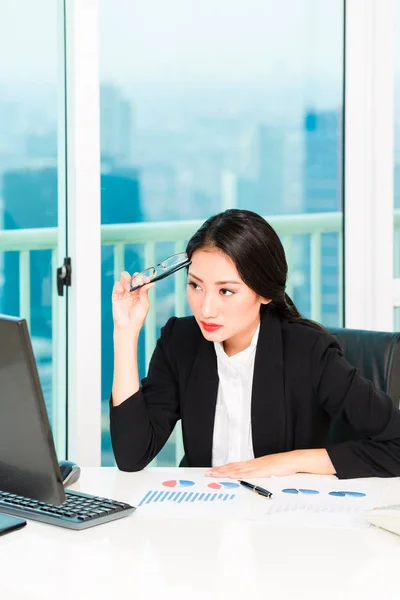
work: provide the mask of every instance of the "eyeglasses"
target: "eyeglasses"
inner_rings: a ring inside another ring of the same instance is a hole
[[[185,252],[180,253],[177,253],[165,259],[154,267],[147,268],[140,273],[132,277],[130,291],[134,291],[146,284],[144,283],[134,283],[142,280],[143,277],[151,279],[148,283],[157,281],[169,276],[179,270],[190,265],[191,262]]]
[[[331,491],[328,495],[340,497],[348,496],[357,497],[362,497],[367,495],[363,492],[349,491]],[[292,488],[282,489],[282,493],[297,494],[301,493],[304,494],[319,494],[319,490],[301,489]]]

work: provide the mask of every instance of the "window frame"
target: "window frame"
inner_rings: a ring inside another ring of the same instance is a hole
[[[344,230],[343,258],[344,270],[344,322],[347,327],[388,330],[393,329],[393,308],[397,286],[400,303],[400,284],[393,282],[393,160],[394,16],[394,0],[344,0],[345,7],[344,40],[344,87],[343,208]],[[72,259],[72,286],[68,292],[68,456],[84,465],[101,466],[101,296],[100,143],[99,92],[99,32],[98,28],[99,0],[63,0],[65,13],[66,51],[67,74],[66,79],[67,140],[66,144],[68,205],[68,252]]]
[[[345,327],[352,328],[392,331],[393,327],[394,286],[393,277],[393,203],[394,181],[393,166],[394,162],[394,24],[395,9],[394,0],[345,0],[345,54],[344,207]]]
[[[100,143],[98,13],[98,0],[63,0],[65,20],[66,74],[66,151],[67,173],[67,232],[68,254],[71,258],[72,270],[72,284],[68,292],[68,457],[83,466],[101,466],[101,251],[100,204]]]

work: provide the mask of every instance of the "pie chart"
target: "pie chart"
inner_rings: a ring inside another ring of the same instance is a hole
[[[234,482],[224,482],[220,481],[222,482],[215,482],[208,484],[208,487],[214,489],[221,489],[223,488],[227,489],[231,489],[239,487],[239,484]]]
[[[179,487],[190,487],[196,484],[195,483],[194,481],[186,480],[169,480],[163,482],[162,485],[166,487],[172,488]]]

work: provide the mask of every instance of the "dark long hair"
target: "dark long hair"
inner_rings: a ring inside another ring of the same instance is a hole
[[[269,311],[281,319],[304,324],[325,331],[319,323],[302,317],[290,297],[285,292],[288,268],[284,249],[278,235],[268,222],[259,215],[251,211],[235,209],[229,209],[207,219],[189,241],[186,250],[189,260],[196,250],[207,248],[216,248],[232,259],[243,282],[257,294],[261,297],[272,300],[269,304],[261,306],[261,313]]]

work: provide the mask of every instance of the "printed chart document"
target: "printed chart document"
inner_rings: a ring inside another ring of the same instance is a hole
[[[303,475],[248,480],[268,490],[273,494],[271,499],[264,498],[241,486],[235,480],[210,478],[194,469],[182,470],[181,479],[173,479],[162,472],[157,473],[153,472],[137,492],[135,503],[137,507],[137,518],[177,518],[254,521],[280,527],[321,527],[362,528],[370,526],[363,512],[387,502],[390,497],[388,489],[394,480],[377,478],[338,480],[335,476]]]
[[[192,475],[188,477],[183,477],[179,479],[174,479],[159,477],[157,481],[153,479],[148,489],[141,488],[141,496],[135,504],[143,517],[200,518],[211,518],[220,519],[228,514],[234,515],[236,510],[231,508],[237,501],[237,492],[242,490],[236,481],[226,479],[216,480],[203,476]]]
[[[292,478],[284,483],[293,485],[287,487],[281,486],[274,497],[279,501],[269,504],[264,513],[269,523],[276,526],[301,527],[329,527],[352,528],[367,528],[369,524],[364,517],[364,511],[378,504],[387,486],[387,480],[375,479],[359,479],[349,480],[325,479],[318,476],[300,476],[297,480]]]

